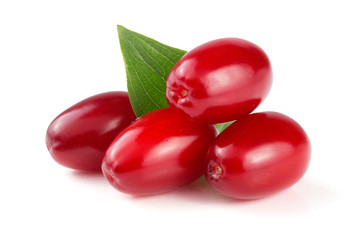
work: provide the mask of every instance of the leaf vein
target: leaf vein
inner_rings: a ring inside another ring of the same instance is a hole
[[[161,52],[142,39],[135,35],[136,39],[137,37],[138,39],[146,44],[162,56],[166,59],[171,63],[174,65],[176,62],[174,62],[166,56]],[[156,43],[156,44],[161,46],[161,44],[157,42],[153,42],[155,43]]]
[[[142,88],[143,88],[146,95],[149,99],[156,107],[160,108],[160,106],[155,102],[153,100],[146,90],[146,89],[143,84],[136,70],[135,69],[131,60],[131,58],[129,58],[129,64],[130,62],[132,69],[133,67],[133,71],[136,75],[136,76],[138,79]],[[128,52],[130,56],[132,54]],[[147,76],[146,78],[148,79]],[[150,80],[149,82],[151,82]]]
[[[126,37],[127,40],[132,46],[139,54],[142,58],[143,59],[143,63],[144,63],[154,72],[161,77],[164,82],[166,83],[165,75],[166,73],[165,74],[165,69],[155,60],[147,53],[145,52],[150,58],[160,66],[161,66],[162,70],[163,70],[163,74],[162,74],[152,67],[146,60],[143,56],[143,55],[139,49],[130,41],[128,37]]]

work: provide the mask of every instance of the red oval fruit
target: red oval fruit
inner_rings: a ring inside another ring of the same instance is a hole
[[[203,173],[204,158],[209,145],[215,138],[217,133],[215,128],[211,125],[202,125],[189,120],[184,114],[173,109],[167,108],[163,108],[146,114],[139,118],[117,136],[106,152],[103,162],[102,169],[104,174],[113,187],[122,192],[134,195],[151,195],[166,192],[187,184],[199,178]]]
[[[224,130],[216,139],[210,147],[205,162],[205,174],[208,181],[214,189],[221,193],[230,197],[241,199],[255,199],[260,198],[287,188],[296,183],[304,174],[309,164],[311,148],[309,140],[306,134],[299,124],[290,118],[282,114],[274,112],[264,112],[252,114],[237,121]]]
[[[166,97],[170,107],[174,107],[181,110],[193,120],[204,123],[219,123],[235,120],[252,112],[264,99],[270,90],[272,82],[272,72],[270,62],[264,51],[254,44],[245,40],[234,38],[226,38],[212,41],[204,44],[190,51],[179,60],[170,72],[167,80]]]
[[[112,141],[119,133],[123,129],[129,125],[136,117],[131,106],[127,92],[107,92],[90,97],[74,105],[57,116],[50,125],[47,130],[46,137],[46,144],[49,151],[54,160],[60,164],[66,167],[78,170],[100,170],[103,157],[106,150]]]

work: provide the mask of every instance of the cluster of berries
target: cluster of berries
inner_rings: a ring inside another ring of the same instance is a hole
[[[46,144],[53,158],[59,163],[67,167],[79,170],[101,170],[111,185],[121,192],[134,195],[151,195],[170,191],[190,183],[204,174],[207,180],[214,189],[227,196],[240,199],[257,199],[287,188],[296,183],[304,174],[309,164],[311,148],[307,135],[298,123],[283,114],[274,112],[261,112],[251,114],[269,93],[272,82],[272,71],[270,62],[264,51],[254,44],[245,40],[234,38],[224,38],[205,43],[185,54],[175,65],[168,76],[166,86],[166,98],[170,107],[156,110],[136,118],[126,92],[112,92],[100,94],[84,100],[61,113],[49,126],[46,137]],[[235,121],[219,134],[213,124]]]

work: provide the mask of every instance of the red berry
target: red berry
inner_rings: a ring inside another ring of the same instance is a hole
[[[264,112],[252,114],[237,121],[231,125],[219,135],[210,147],[205,162],[205,174],[208,181],[214,188],[221,193],[230,197],[241,199],[255,199],[260,198],[287,188],[296,183],[304,174],[309,164],[311,148],[309,140],[306,134],[299,124],[290,118],[282,114],[274,112]]]
[[[104,174],[113,187],[122,192],[134,195],[151,195],[166,192],[187,184],[199,178],[203,173],[204,158],[207,151],[208,147],[215,138],[217,133],[215,128],[211,125],[202,125],[189,120],[185,115],[178,111],[168,108],[164,108],[149,113],[139,118],[117,136],[106,152],[103,162],[102,169]]]
[[[57,116],[50,125],[47,130],[46,137],[46,144],[50,153],[55,161],[66,167],[79,170],[100,170],[103,157],[106,150],[112,141],[118,134],[123,129],[129,125],[136,117],[131,106],[127,92],[109,92],[96,95],[86,99],[74,105]]]
[[[167,81],[166,97],[170,106],[181,110],[192,119],[199,122],[208,123],[215,123],[226,122],[237,119],[250,113],[264,100],[270,90],[272,82],[272,72],[270,62],[264,51],[254,44],[245,40],[233,38],[226,38],[212,41],[204,44],[190,51],[178,61],[169,74]]]

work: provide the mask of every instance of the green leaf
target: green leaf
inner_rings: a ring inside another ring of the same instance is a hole
[[[231,122],[216,124],[215,126],[217,129],[220,134],[222,131],[223,131],[235,121],[231,121]]]
[[[166,100],[166,80],[169,73],[175,64],[186,52],[186,51],[171,47],[163,44],[145,36],[129,30],[119,24],[117,28],[119,37],[120,45],[126,69],[128,93],[132,107],[137,117],[160,108],[168,107],[168,104]]]

